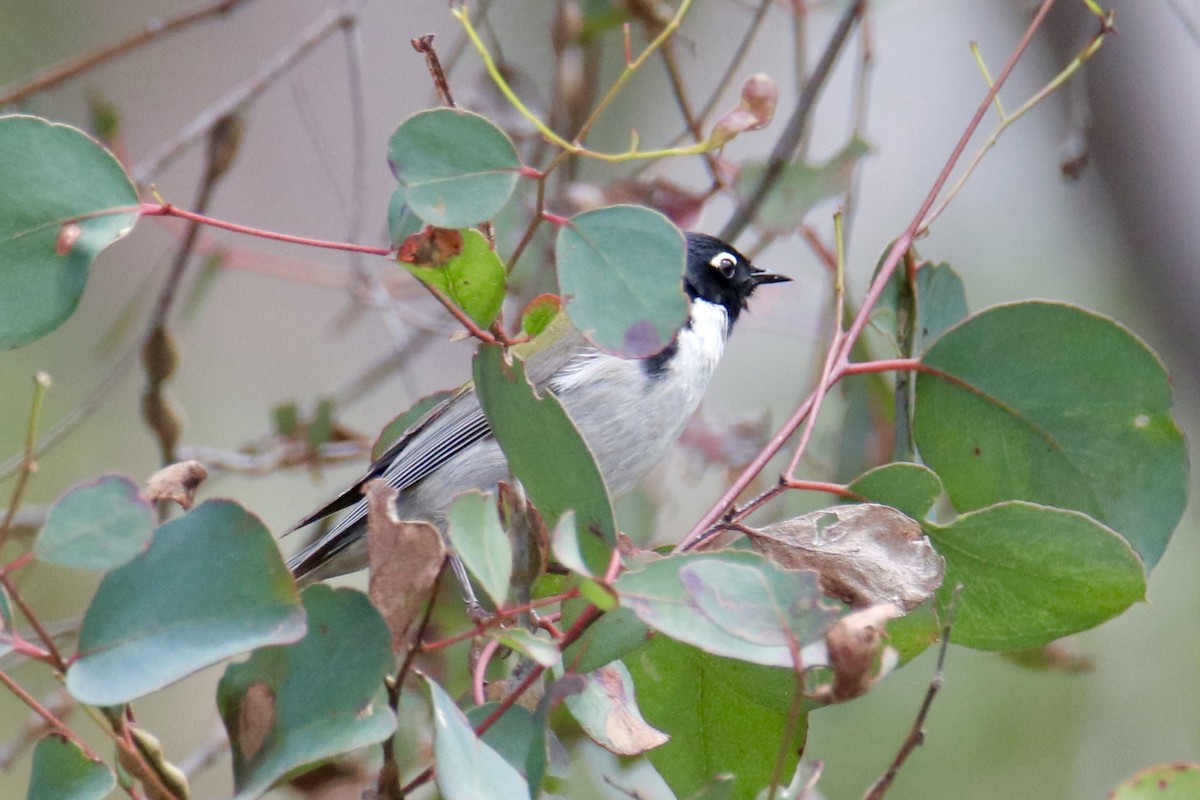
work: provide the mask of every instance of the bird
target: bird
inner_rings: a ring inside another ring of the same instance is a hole
[[[761,285],[790,281],[789,277],[760,269],[731,245],[704,233],[687,232],[683,289],[690,302],[688,319],[665,349],[645,359],[625,359],[599,350],[569,325],[546,347],[534,347],[526,362],[526,374],[538,389],[548,389],[562,404],[592,452],[610,495],[617,498],[631,489],[668,453],[699,405],[722,354],[726,340],[754,292]],[[446,512],[455,496],[467,490],[490,491],[510,477],[507,462],[491,431],[476,394],[469,383],[418,420],[350,487],[293,526],[289,533],[344,510],[328,530],[288,559],[287,566],[301,586],[367,568],[367,502],[361,491],[367,482],[381,477],[397,490],[397,515],[402,520],[428,520],[444,532]]]

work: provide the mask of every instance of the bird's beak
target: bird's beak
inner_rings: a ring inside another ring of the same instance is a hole
[[[757,269],[752,275],[752,280],[756,286],[764,284],[785,282],[789,282],[793,279],[784,275],[769,272],[755,268]]]

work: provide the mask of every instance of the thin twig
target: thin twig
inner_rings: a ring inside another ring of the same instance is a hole
[[[63,63],[39,74],[24,84],[0,92],[0,106],[17,103],[33,95],[54,87],[65,81],[115,58],[129,53],[143,45],[202,21],[226,14],[247,0],[222,0],[217,3],[164,20],[154,19],[148,22],[143,30],[121,41],[75,59]]]
[[[0,670],[0,681],[9,691],[43,719],[55,733],[72,743],[81,749],[85,756],[94,761],[100,761],[99,755],[72,731],[47,708],[31,695],[12,678],[6,673]]]
[[[21,503],[29,478],[36,469],[36,445],[40,416],[45,393],[51,384],[48,373],[38,372],[34,380],[34,389],[26,431],[26,439],[22,458],[19,465],[20,471],[3,520],[0,524],[0,551],[2,551],[10,533],[16,513]]]
[[[993,85],[985,95],[908,227],[895,241],[881,265],[857,315],[842,340],[834,379],[854,373],[855,369],[849,358],[874,309],[903,254],[911,247],[917,230],[948,180],[951,173],[991,105],[995,95],[1007,80],[1018,61],[1030,45],[1055,0],[1043,0],[1042,4]],[[735,503],[738,497],[752,482],[807,418],[815,398],[814,392],[802,403],[762,450],[734,481],[718,501],[712,506],[675,547],[676,552],[687,550],[708,536],[708,531]]]
[[[341,5],[328,12],[307,28],[292,44],[280,51],[249,80],[237,87],[197,116],[180,130],[174,138],[130,171],[136,183],[147,184],[185,151],[204,137],[220,118],[234,112],[262,93],[337,29],[352,22],[356,12],[351,9],[362,1],[356,0]]]
[[[739,204],[719,235],[722,240],[734,242],[748,225],[767,195],[781,176],[784,168],[792,159],[807,131],[809,120],[817,98],[831,74],[834,63],[844,46],[855,23],[861,16],[866,4],[865,0],[854,0],[843,14],[809,79],[802,88],[796,105],[785,129],[774,146],[756,186]]]
[[[962,583],[955,587],[947,612],[947,619],[942,631],[942,639],[934,673],[925,696],[914,723],[892,763],[882,776],[875,782],[864,797],[864,800],[881,800],[894,780],[900,769],[915,749],[924,742],[924,724],[933,702],[944,682],[944,666],[950,640],[953,619],[962,590]]]

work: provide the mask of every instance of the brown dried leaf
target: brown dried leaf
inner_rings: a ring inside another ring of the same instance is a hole
[[[410,236],[398,247],[397,260],[403,262],[426,267],[440,266],[461,253],[464,246],[462,231],[427,226],[422,230]]]
[[[842,702],[865,694],[891,667],[885,664],[878,674],[871,674],[878,654],[886,622],[901,615],[899,609],[890,602],[861,609],[839,620],[826,635],[826,645],[834,678],[833,683],[821,687],[814,693],[818,700],[833,703]]]
[[[758,130],[766,126],[772,120],[778,101],[778,89],[772,78],[764,73],[752,75],[742,85],[740,104],[718,119],[713,128],[710,139],[713,144],[720,147],[742,132]]]
[[[445,559],[445,546],[440,533],[432,524],[423,521],[403,522],[397,518],[394,502],[398,492],[384,480],[378,478],[368,483],[365,488],[368,504],[369,597],[386,621],[391,632],[394,653],[405,651],[410,645],[409,636],[412,626],[431,591]]]
[[[142,493],[143,498],[152,503],[164,500],[176,501],[185,511],[192,508],[197,488],[208,476],[207,470],[201,462],[194,460],[189,460],[168,465],[154,473],[147,481]]]
[[[523,598],[527,597],[531,585],[545,573],[550,551],[549,534],[542,517],[523,491],[505,482],[499,482],[498,487],[498,507],[502,526],[509,536],[513,552],[511,584],[515,587],[523,587]]]
[[[247,690],[241,701],[238,712],[238,726],[237,745],[242,758],[247,761],[253,758],[256,753],[260,751],[268,735],[275,723],[275,694],[266,682],[254,682],[248,686]]]
[[[793,569],[811,569],[818,573],[822,592],[857,609],[883,603],[894,603],[906,613],[931,596],[942,583],[945,569],[944,560],[935,551],[917,522],[891,507],[875,504],[846,504],[814,512],[756,530],[747,531],[755,548],[782,566]]]
[[[671,737],[647,724],[635,707],[630,708],[632,698],[625,693],[626,685],[613,667],[606,666],[592,672],[592,676],[612,704],[611,712],[605,722],[606,748],[619,755],[637,755],[666,743]]]

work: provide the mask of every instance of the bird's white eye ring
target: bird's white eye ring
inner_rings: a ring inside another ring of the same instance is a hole
[[[710,261],[710,266],[719,271],[724,278],[732,278],[735,273],[737,265],[737,260],[734,256],[727,252],[721,252],[714,256]]]

